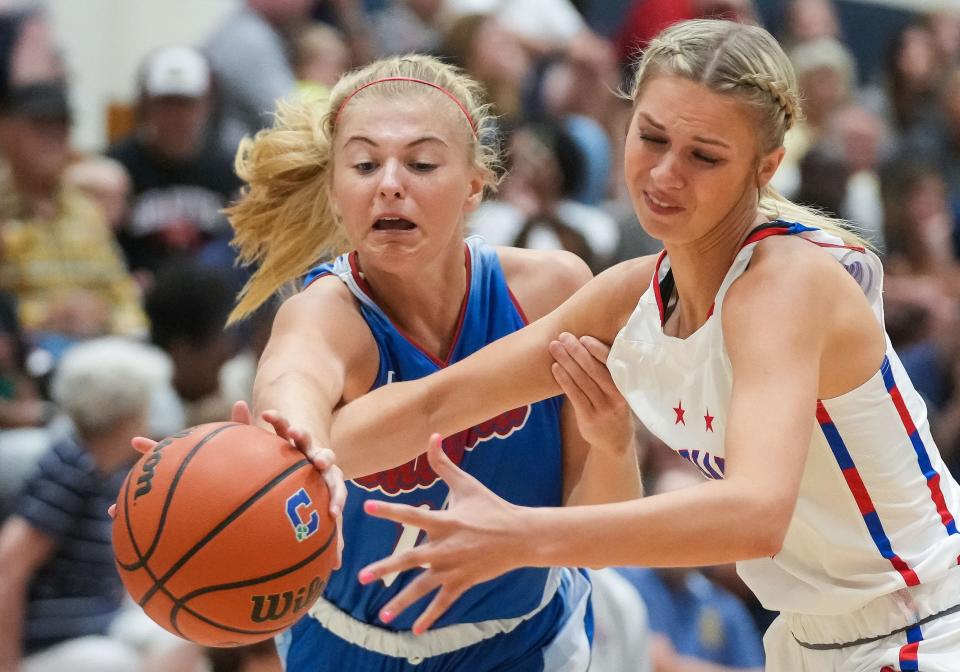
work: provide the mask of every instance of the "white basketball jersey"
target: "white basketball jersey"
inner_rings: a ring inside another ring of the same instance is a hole
[[[810,412],[815,425],[796,508],[781,551],[774,557],[738,562],[738,572],[767,609],[810,614],[838,614],[854,610],[872,599],[907,586],[935,581],[959,562],[960,538],[954,517],[960,513],[960,487],[949,474],[930,435],[925,405],[909,380],[888,339],[885,358],[879,371],[862,385],[839,397],[820,401]],[[866,249],[845,247],[838,237],[797,224],[777,222],[755,230],[737,255],[718,292],[712,313],[703,326],[684,340],[663,334],[663,306],[672,289],[669,259],[662,253],[651,285],[615,341],[607,363],[613,378],[644,426],[680,455],[695,464],[708,479],[722,478],[725,470],[725,424],[733,377],[721,327],[724,294],[745,270],[759,241],[770,235],[797,235],[828,250],[861,285],[882,325],[882,267],[877,257]]]

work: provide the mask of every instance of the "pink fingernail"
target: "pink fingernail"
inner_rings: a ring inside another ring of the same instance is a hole
[[[385,623],[388,623],[394,619],[394,613],[388,610],[382,610],[380,613],[380,620]]]
[[[364,511],[368,513],[375,513],[378,507],[377,502],[372,500],[368,500],[364,502]]]
[[[412,629],[413,634],[418,636],[424,634],[425,630],[424,626],[420,625],[414,625]]]
[[[373,581],[375,577],[372,571],[364,569],[359,572],[358,578],[360,583],[366,585]]]

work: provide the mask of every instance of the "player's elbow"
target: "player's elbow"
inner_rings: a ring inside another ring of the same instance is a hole
[[[782,549],[792,516],[793,507],[791,503],[780,500],[761,499],[753,503],[752,510],[749,515],[749,521],[743,528],[750,531],[747,551],[752,558],[771,557],[779,553]]]

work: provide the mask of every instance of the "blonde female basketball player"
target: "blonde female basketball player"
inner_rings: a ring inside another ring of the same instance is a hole
[[[333,410],[375,388],[418,378],[441,369],[553,310],[591,277],[584,263],[569,253],[488,247],[476,239],[464,240],[464,220],[494,183],[494,151],[480,139],[489,117],[476,84],[453,68],[425,55],[380,60],[343,77],[325,103],[307,101],[281,106],[276,123],[242,148],[237,168],[250,187],[229,213],[242,259],[258,267],[234,314],[247,315],[286,282],[307,276],[304,289],[281,305],[257,373],[253,402],[274,427],[326,469],[330,456],[314,446],[326,445]],[[367,585],[357,584],[356,573],[374,559],[416,545],[420,529],[371,518],[363,514],[363,501],[373,497],[438,511],[449,504],[449,491],[423,456],[423,446],[387,440],[356,450],[344,444],[336,455],[350,491],[343,512],[343,568],[332,575],[323,596],[277,644],[287,671],[341,670],[516,670],[585,670],[589,659],[588,584],[580,571],[565,569],[520,569],[469,592],[426,637],[412,634],[413,615],[400,615],[386,626],[376,616],[417,574],[386,575]],[[570,342],[576,362],[558,342],[551,347],[564,365],[558,371],[559,391],[594,386],[568,403],[557,397],[502,410],[467,425],[444,442],[444,451],[463,469],[510,501],[535,506],[617,501],[640,495],[629,413],[601,362],[585,348]],[[605,359],[606,349],[596,343],[593,351]],[[315,264],[350,249],[330,263]]]
[[[385,502],[367,502],[368,513],[426,530],[428,542],[368,566],[359,576],[364,584],[399,570],[428,567],[383,610],[387,621],[439,587],[414,628],[428,627],[469,587],[517,567],[634,565],[685,566],[739,561],[738,570],[766,607],[783,613],[765,637],[769,671],[955,670],[960,656],[959,486],[948,474],[930,437],[925,409],[883,331],[880,266],[876,257],[835,223],[781,199],[768,185],[783,156],[782,137],[800,114],[794,74],[778,43],[760,28],[727,22],[695,21],[672,26],[651,43],[639,65],[633,89],[634,113],[626,142],[625,173],[636,212],[646,231],[665,242],[663,255],[625,263],[595,278],[553,313],[451,368],[420,381],[389,386],[342,408],[333,425],[332,443],[362,453],[387,440],[403,448],[425,444],[431,430],[446,435],[497,412],[557,393],[546,345],[560,333],[591,334],[613,345],[606,365],[641,421],[711,480],[701,486],[630,502],[552,510],[509,505],[449,463],[432,439],[428,453],[435,468],[451,485],[453,503],[447,512],[426,511]]]

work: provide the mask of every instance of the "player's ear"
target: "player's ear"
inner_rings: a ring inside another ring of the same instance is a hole
[[[781,146],[762,157],[759,162],[757,172],[757,187],[761,189],[767,185],[774,175],[779,167],[785,155],[785,148]]]
[[[474,170],[473,175],[470,180],[464,208],[466,212],[471,212],[477,209],[482,201],[485,189],[485,181],[482,173],[478,170]]]

